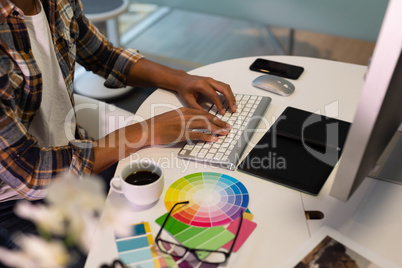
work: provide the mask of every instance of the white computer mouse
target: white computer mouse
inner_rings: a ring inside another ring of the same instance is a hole
[[[252,83],[253,86],[282,96],[288,96],[292,94],[295,90],[295,86],[292,83],[285,79],[281,77],[276,76],[274,75],[266,74],[256,78]]]

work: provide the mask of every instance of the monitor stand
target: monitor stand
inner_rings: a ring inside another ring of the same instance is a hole
[[[369,175],[369,177],[387,181],[394,183],[401,184],[402,186],[402,161],[401,163],[402,157],[402,124],[401,124],[376,164],[375,168],[373,169]]]

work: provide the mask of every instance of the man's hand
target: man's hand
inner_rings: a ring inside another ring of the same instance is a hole
[[[231,89],[229,85],[211,78],[196,76],[187,74],[180,84],[177,90],[180,96],[187,106],[200,110],[203,108],[197,103],[197,99],[200,93],[204,94],[210,98],[216,106],[220,114],[224,114],[225,111],[217,92],[223,94],[229,105],[230,110],[235,113],[236,107],[235,98]]]
[[[200,140],[210,142],[216,142],[218,138],[216,135],[227,135],[231,126],[213,115],[207,112],[189,108],[181,108],[157,116],[149,119],[145,122],[148,127],[147,134],[148,138],[147,145],[171,144],[187,140]],[[211,133],[206,133],[199,131],[195,131],[193,130],[207,130]]]

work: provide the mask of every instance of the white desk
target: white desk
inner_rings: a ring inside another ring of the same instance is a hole
[[[165,190],[176,180],[188,174],[203,171],[212,171],[225,173],[238,179],[246,186],[250,194],[249,208],[254,215],[253,221],[257,223],[257,227],[241,249],[230,257],[227,267],[277,267],[292,255],[320,226],[328,224],[356,237],[359,242],[381,254],[402,265],[402,256],[395,253],[398,247],[390,248],[385,241],[388,237],[382,238],[377,235],[369,236],[379,228],[381,233],[389,227],[393,230],[399,230],[396,225],[402,226],[402,215],[392,215],[391,209],[384,209],[380,215],[390,217],[393,222],[389,225],[381,225],[382,221],[369,213],[369,206],[365,206],[360,201],[379,193],[373,190],[373,184],[379,185],[381,191],[392,191],[394,198],[388,202],[395,207],[394,202],[402,203],[402,187],[369,180],[359,190],[359,194],[348,203],[341,203],[328,196],[328,188],[331,183],[331,179],[325,184],[324,189],[317,198],[235,171],[224,170],[184,160],[179,160],[176,156],[179,146],[146,148],[119,162],[117,172],[130,161],[139,158],[150,158],[160,163],[165,171]],[[293,106],[313,112],[320,112],[329,116],[335,116],[348,121],[352,120],[362,86],[366,67],[338,62],[302,57],[282,56],[270,56],[265,58],[302,66],[306,69],[298,80],[292,80],[297,89],[290,97],[282,97],[252,87],[251,82],[259,73],[249,71],[248,67],[256,57],[243,58],[221,62],[202,67],[191,72],[198,75],[210,76],[230,84],[234,92],[270,96],[273,102],[264,117],[272,124],[287,106]],[[96,267],[117,257],[117,253],[112,230],[97,230],[85,267]],[[138,111],[138,115],[145,119],[162,112],[182,105],[174,93],[158,89],[145,101]],[[144,210],[133,207],[133,223],[144,221],[150,222],[154,237],[159,227],[153,220],[167,212],[163,202],[164,194],[154,207]],[[321,221],[306,221],[304,214],[304,210],[321,210],[327,216]],[[268,128],[261,125],[263,130],[255,134],[252,141],[258,141]],[[124,198],[112,191],[108,198],[109,203],[114,198]],[[371,218],[370,225],[363,225],[366,217]],[[402,241],[402,231],[397,239]],[[379,240],[380,246],[374,242]],[[385,206],[382,202],[380,209]],[[368,204],[376,202],[372,200]],[[332,211],[333,206],[337,209]]]

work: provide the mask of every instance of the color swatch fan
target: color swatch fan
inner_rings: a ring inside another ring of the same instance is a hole
[[[239,218],[241,213],[247,209],[249,201],[249,195],[247,190],[241,182],[225,174],[209,172],[201,172],[185,176],[179,179],[170,186],[167,191],[165,197],[165,204],[168,211],[178,202],[187,201],[191,202],[171,214],[174,218],[186,224],[201,227],[210,227],[223,225],[231,222]]]

